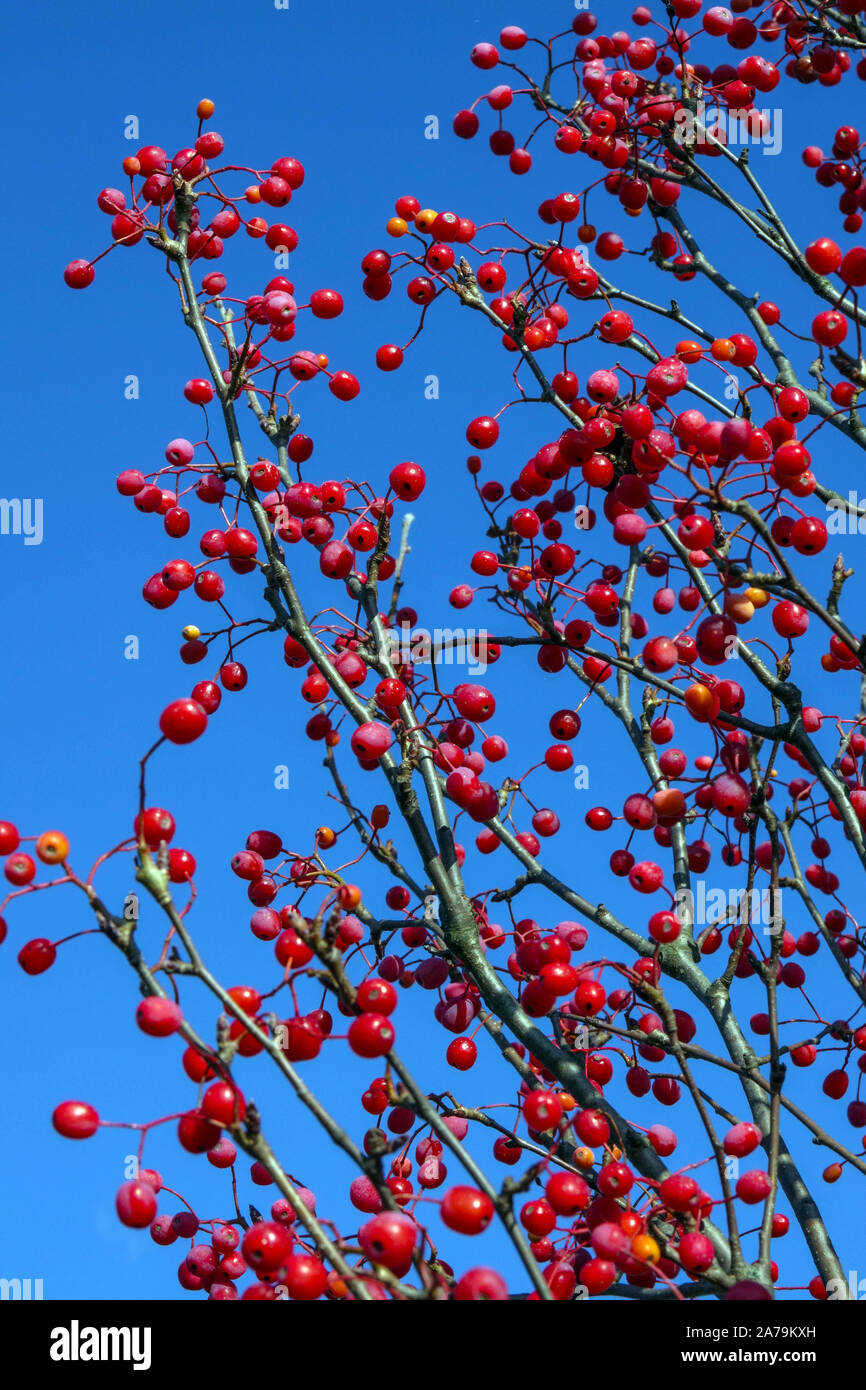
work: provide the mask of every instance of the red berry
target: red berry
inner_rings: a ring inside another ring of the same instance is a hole
[[[405,1272],[411,1259],[418,1234],[418,1227],[410,1216],[399,1213],[383,1212],[361,1226],[358,1232],[358,1242],[364,1252],[371,1261],[397,1273]]]
[[[393,1045],[395,1038],[395,1030],[387,1017],[379,1013],[367,1012],[354,1019],[348,1030],[348,1041],[353,1052],[360,1056],[371,1058],[385,1055]]]
[[[827,275],[833,273],[841,266],[842,254],[837,244],[828,237],[821,237],[807,246],[805,252],[805,258],[810,268],[821,275]]]
[[[460,1071],[465,1071],[471,1069],[477,1059],[478,1049],[474,1041],[468,1037],[454,1038],[446,1050],[446,1059],[449,1065]]]
[[[136,1021],[140,1029],[149,1036],[160,1037],[168,1036],[177,1031],[183,1020],[182,1010],[175,1001],[158,996],[149,996],[138,1005],[136,1012]]]
[[[537,1090],[529,1092],[524,1101],[523,1111],[526,1122],[531,1129],[541,1132],[553,1129],[560,1124],[563,1114],[562,1106],[555,1093],[548,1091]]]
[[[321,1297],[327,1287],[328,1281],[327,1272],[321,1262],[313,1256],[305,1254],[292,1254],[285,1262],[285,1272],[284,1281],[291,1299],[301,1301],[313,1301]]]
[[[473,447],[479,449],[488,449],[495,443],[499,435],[499,427],[496,421],[490,417],[484,416],[477,418],[471,422],[466,431],[466,438]]]
[[[820,345],[828,347],[835,347],[841,344],[847,336],[848,330],[848,323],[844,315],[834,310],[824,310],[814,318],[812,325],[812,336]]]
[[[10,855],[6,860],[4,866],[4,874],[7,880],[16,887],[21,887],[30,883],[36,875],[36,864],[29,854],[19,851]]]
[[[572,1216],[589,1206],[591,1198],[590,1190],[584,1180],[576,1174],[565,1172],[557,1172],[551,1176],[546,1185],[545,1192],[548,1201],[557,1215]]]
[[[689,1232],[682,1237],[679,1248],[679,1258],[684,1268],[691,1273],[695,1274],[702,1273],[711,1266],[715,1257],[713,1246],[709,1239],[699,1232]]]
[[[35,975],[43,973],[51,967],[56,959],[56,948],[48,939],[38,938],[30,941],[21,948],[17,958],[22,969],[29,975]]]
[[[358,757],[371,761],[379,758],[390,748],[392,741],[391,730],[385,725],[378,721],[373,720],[361,724],[353,733],[351,739],[352,748]]]
[[[156,1215],[157,1207],[157,1195],[149,1185],[139,1180],[131,1180],[121,1185],[116,1194],[116,1209],[119,1218],[124,1225],[134,1228],[142,1228],[150,1225]]]
[[[174,701],[164,709],[159,722],[162,733],[172,742],[176,744],[190,743],[199,737],[207,727],[207,716],[203,708],[195,700],[187,698]]]
[[[207,1088],[202,1098],[202,1110],[206,1117],[215,1123],[226,1126],[241,1123],[246,1112],[246,1102],[235,1086],[223,1081],[215,1081]]]
[[[356,996],[356,1004],[363,1013],[373,1013],[388,1016],[393,1012],[397,1005],[397,993],[392,984],[382,979],[372,978],[363,982],[358,988]]]
[[[752,1170],[741,1175],[736,1184],[736,1196],[748,1204],[756,1204],[766,1200],[773,1188],[768,1174],[762,1170]]]
[[[360,386],[356,378],[350,373],[346,371],[337,371],[330,377],[329,388],[332,394],[339,400],[346,401],[353,399],[359,394]]]
[[[214,392],[211,382],[202,378],[188,380],[184,387],[184,397],[191,403],[206,405],[213,399]]]
[[[452,1297],[457,1301],[505,1301],[509,1297],[507,1286],[501,1276],[492,1269],[485,1267],[478,1267],[469,1270],[458,1280],[453,1290]]]
[[[456,1186],[446,1192],[441,1205],[440,1212],[443,1223],[450,1229],[465,1235],[478,1235],[489,1225],[494,1213],[493,1203],[489,1197],[477,1189],[469,1186]]]
[[[389,475],[389,481],[392,489],[405,501],[414,501],[421,495],[426,484],[426,476],[423,470],[416,464],[409,462],[405,462],[396,466]]]
[[[8,855],[13,853],[17,849],[20,842],[20,836],[16,826],[10,822],[2,821],[0,824],[0,855]]]
[[[616,1277],[616,1265],[609,1260],[599,1258],[590,1260],[580,1268],[579,1279],[590,1295],[596,1295],[605,1292],[613,1283]]]
[[[58,1133],[70,1139],[84,1139],[94,1135],[99,1125],[99,1117],[97,1111],[87,1103],[79,1101],[66,1101],[56,1107],[52,1116],[52,1123]]]
[[[583,1143],[590,1147],[599,1147],[607,1142],[610,1136],[610,1129],[607,1119],[599,1110],[582,1110],[578,1115],[574,1126],[578,1136]]]
[[[699,1195],[699,1188],[697,1182],[686,1174],[673,1174],[661,1182],[659,1189],[659,1195],[664,1204],[673,1212],[688,1212],[695,1210],[695,1200]]]
[[[93,281],[95,273],[92,265],[84,260],[74,260],[67,265],[64,271],[64,279],[68,287],[79,289],[88,287]]]
[[[292,1251],[293,1239],[284,1227],[274,1222],[258,1221],[245,1232],[241,1247],[242,1256],[258,1274],[273,1275],[285,1264]]]
[[[184,1149],[193,1154],[205,1153],[216,1145],[221,1137],[219,1127],[211,1122],[200,1110],[194,1110],[182,1115],[178,1123],[178,1140]]]

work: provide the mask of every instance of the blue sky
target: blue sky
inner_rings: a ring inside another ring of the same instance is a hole
[[[122,182],[119,163],[142,142],[178,149],[194,139],[196,101],[210,96],[231,162],[263,166],[284,153],[302,159],[308,176],[287,217],[302,238],[291,267],[300,287],[337,287],[347,300],[344,318],[317,327],[308,344],[363,379],[360,398],[342,406],[316,381],[298,395],[304,430],[316,439],[317,478],[362,475],[381,484],[396,461],[415,458],[431,480],[419,505],[404,597],[428,627],[455,624],[444,599],[454,583],[469,579],[468,559],[485,533],[465,472],[465,423],[508,399],[510,366],[480,322],[446,304],[395,375],[378,374],[372,360],[379,343],[405,341],[415,324],[401,288],[382,306],[360,293],[360,257],[385,241],[384,225],[401,193],[482,221],[529,222],[540,199],[581,184],[587,173],[546,147],[530,177],[515,180],[484,146],[453,139],[450,117],[491,83],[467,62],[471,46],[515,22],[546,35],[566,27],[573,13],[566,3],[444,5],[435,10],[292,2],[288,9],[192,0],[165,19],[101,2],[81,13],[57,4],[10,13],[3,103],[18,129],[8,178],[22,210],[8,255],[5,295],[9,393],[4,493],[44,499],[44,539],[39,547],[0,537],[7,656],[0,814],[31,834],[56,826],[68,832],[79,869],[128,833],[135,807],[138,758],[153,739],[159,709],[191,684],[176,655],[180,626],[199,615],[191,595],[163,614],[142,604],[141,583],[181,548],[114,493],[119,468],[155,469],[170,437],[200,434],[200,413],[182,399],[182,383],[202,369],[155,254],[144,246],[111,254],[88,293],[72,295],[61,283],[64,263],[102,250],[109,221],[95,208],[98,189]],[[59,1099],[85,1097],[108,1119],[143,1120],[193,1104],[175,1041],[145,1040],[134,1026],[135,985],[122,959],[91,936],[70,943],[47,976],[24,978],[13,957],[29,936],[63,936],[91,925],[83,904],[69,892],[40,895],[9,912],[10,938],[2,951],[10,1124],[0,1160],[7,1195],[1,1275],[44,1278],[46,1297],[175,1298],[178,1246],[167,1252],[116,1223],[112,1200],[133,1145],[116,1129],[76,1147],[54,1136],[48,1117]],[[228,984],[268,979],[268,948],[250,938],[246,895],[227,863],[250,829],[271,825],[299,848],[330,814],[316,751],[298,735],[305,715],[279,652],[257,642],[247,690],[226,698],[205,739],[188,749],[162,750],[152,769],[148,800],[169,805],[200,867],[194,929],[210,964]],[[597,843],[582,827],[586,808],[634,789],[634,770],[599,710],[588,715],[578,758],[589,766],[590,790],[579,792],[544,771],[531,784],[534,801],[558,806],[565,828],[545,862],[573,878],[586,896],[634,914],[634,897],[604,872],[615,831]],[[775,195],[790,202],[800,243],[839,228],[833,197],[804,175],[797,200],[789,197],[803,143],[828,144],[860,88],[852,77],[836,92],[785,86],[783,155],[753,159]],[[348,1170],[253,1062],[247,1080],[290,1172],[316,1188],[322,1210],[347,1223]],[[501,676],[493,683],[518,765],[536,761],[547,741],[547,715],[572,697],[533,671]],[[801,332],[815,310],[765,259],[718,228],[712,209],[701,209],[696,222],[750,293],[783,297]],[[228,1215],[226,1180],[157,1131],[146,1158],[208,1214]],[[365,1123],[357,1098],[376,1068],[326,1052],[307,1072],[357,1135]],[[431,1090],[458,1080],[443,1062],[447,1035],[431,1037],[410,995],[399,1042]],[[818,1176],[828,1157],[795,1139],[836,1230],[844,1268],[856,1268],[858,1241],[842,1217],[854,1197],[853,1176],[824,1188]],[[484,476],[557,436],[557,421],[513,410]],[[240,293],[258,290],[273,272],[265,248],[237,238],[226,261]],[[848,715],[856,710],[856,677],[817,677],[806,687],[809,700]],[[487,1055],[459,1086],[465,1101],[512,1100]],[[846,492],[857,476],[844,449],[822,435],[815,451],[824,479]],[[725,332],[741,326],[696,282],[678,295],[687,311]],[[640,1101],[628,1112],[642,1124],[661,1119],[680,1129],[684,1157],[696,1156],[687,1108],[667,1113]],[[799,1100],[829,1124],[839,1110],[819,1094],[821,1063],[797,1083]],[[804,1283],[813,1273],[795,1231],[785,1238],[785,1283]],[[500,1253],[497,1236],[474,1243],[455,1239],[458,1269]],[[663,295],[670,289],[643,261],[627,268],[630,288]],[[550,926],[568,913],[527,892],[523,910]],[[104,896],[117,907],[133,883],[122,867],[106,874]],[[815,987],[828,1018],[843,1008],[819,966]],[[573,355],[578,375],[610,361],[591,343]],[[236,599],[240,618],[261,612],[260,597],[249,588]],[[745,1016],[760,1005],[756,985],[739,985]],[[160,924],[151,915],[141,926],[158,954]],[[290,790],[274,790],[275,765],[290,767]],[[128,116],[139,119],[140,143],[123,139]],[[244,1200],[264,1203],[241,1166]],[[485,861],[470,886],[488,886],[494,865]],[[372,876],[363,883],[377,905],[386,885]],[[123,658],[128,635],[139,637],[139,660]],[[808,571],[824,589],[827,554]],[[663,324],[656,340],[670,348],[680,335]],[[189,1011],[206,1028],[212,1014],[197,1001]],[[123,394],[130,373],[141,382],[137,401]],[[595,202],[599,227],[621,225]],[[630,6],[605,4],[627,28]],[[245,422],[249,449],[259,451],[261,436]],[[859,1142],[840,1116],[836,1129],[848,1143]],[[856,562],[860,537],[849,538],[845,558]],[[438,377],[438,400],[424,391],[430,373]],[[436,115],[441,138],[424,138]]]

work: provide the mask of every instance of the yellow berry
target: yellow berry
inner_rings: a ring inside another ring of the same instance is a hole
[[[769,602],[770,596],[767,592],[760,588],[752,587],[745,590],[745,596],[754,608],[763,608]]]
[[[192,641],[197,639],[201,636],[200,629],[196,626],[191,624],[184,627],[182,631],[183,638],[187,641]]]

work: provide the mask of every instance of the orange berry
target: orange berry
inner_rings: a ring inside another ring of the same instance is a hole
[[[726,614],[734,619],[734,621],[741,624],[746,623],[754,616],[755,606],[745,594],[730,594],[726,596],[724,607]]]
[[[659,1245],[653,1237],[647,1234],[638,1234],[631,1243],[631,1253],[638,1259],[651,1264],[656,1263],[662,1255]]]
[[[37,856],[44,864],[55,864],[63,862],[69,854],[69,843],[66,837],[59,831],[46,831],[37,839],[35,847]]]
[[[706,686],[700,683],[695,683],[687,688],[684,698],[685,705],[693,717],[699,722],[707,722],[715,718],[719,711],[719,701],[717,696]]]
[[[563,1111],[569,1111],[575,1108],[577,1103],[574,1097],[569,1093],[563,1091],[557,1093],[558,1098]]]
[[[323,369],[327,368],[329,364],[329,357],[325,354],[317,354],[317,362],[320,368]]]
[[[352,910],[358,906],[362,898],[361,890],[357,885],[351,884],[342,884],[337,891],[337,898],[340,906],[346,910]]]
[[[730,339],[724,338],[714,340],[711,347],[711,352],[714,359],[719,362],[732,361],[736,353],[736,346]]]
[[[331,827],[325,826],[320,826],[316,832],[316,841],[318,848],[327,849],[333,846],[337,838],[336,834]]]
[[[396,238],[404,236],[408,231],[408,225],[404,219],[396,216],[389,219],[386,225],[386,229],[389,235]]]
[[[695,363],[701,360],[704,352],[704,348],[702,344],[693,340],[681,340],[676,347],[676,354],[684,363]]]
[[[244,196],[247,203],[254,204],[258,204],[261,200],[260,188],[256,185],[250,185],[245,191]]]
[[[662,788],[652,796],[653,806],[657,814],[666,820],[675,821],[682,819],[687,809],[683,793],[677,788]],[[621,1156],[618,1150],[614,1150],[614,1155],[617,1159]]]
[[[424,233],[429,232],[438,215],[437,211],[430,209],[422,209],[416,216],[414,220],[415,226],[418,230]]]
[[[137,175],[140,171],[140,162],[136,156],[128,156],[123,161],[122,167],[124,173],[130,176]]]
[[[594,1165],[595,1159],[594,1153],[591,1149],[584,1147],[579,1147],[574,1151],[573,1158],[574,1163],[579,1167],[585,1169],[589,1169]]]
[[[214,102],[209,99],[202,99],[198,104],[196,112],[199,119],[206,120],[210,118],[213,114],[215,109]]]

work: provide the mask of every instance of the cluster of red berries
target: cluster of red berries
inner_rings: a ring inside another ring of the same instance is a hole
[[[862,211],[866,206],[866,178],[863,166],[862,143],[857,128],[848,125],[837,128],[834,136],[831,157],[827,158],[818,146],[807,146],[801,154],[806,167],[814,170],[816,182],[823,188],[838,186],[842,190],[839,195],[838,208],[843,217],[843,229],[850,234],[855,234],[861,230],[863,223]],[[848,278],[853,268],[841,269],[842,257],[837,258],[830,254],[828,269],[820,272],[824,274],[838,272],[847,284],[860,286],[865,282],[858,278]],[[855,264],[863,274],[862,266],[866,253],[863,248],[857,248]]]
[[[143,584],[143,598],[157,610],[168,609],[189,588],[202,603],[215,604],[227,614],[226,583],[217,566],[222,564],[239,576],[262,571],[259,540],[254,532],[238,524],[238,512],[243,500],[209,464],[194,463],[195,447],[186,439],[173,439],[165,449],[167,464],[148,481],[140,470],[126,468],[116,478],[120,495],[130,496],[139,511],[162,514],[167,535],[179,540],[188,534],[191,523],[189,511],[179,503],[187,493],[219,510],[222,525],[205,527],[198,543],[204,559],[195,564],[184,558],[171,559]],[[399,463],[391,470],[389,494],[373,498],[363,484],[295,482],[283,488],[277,465],[261,459],[249,469],[250,484],[260,495],[261,512],[270,524],[273,539],[293,545],[304,541],[317,552],[319,571],[331,580],[345,580],[355,572],[359,558],[378,547],[382,524],[394,516],[391,495],[404,502],[417,500],[427,483],[423,468],[412,462]],[[204,732],[207,717],[219,708],[223,689],[234,692],[247,686],[247,667],[234,658],[234,645],[256,635],[257,629],[243,635],[232,619],[228,626],[204,635],[196,624],[185,624],[180,656],[185,665],[195,665],[207,659],[216,638],[227,639],[227,652],[214,678],[196,683],[189,699],[174,701],[164,712],[159,725],[164,735],[175,743],[188,743]],[[328,690],[321,673],[313,668],[301,693],[308,701],[319,703]],[[298,464],[312,455],[312,440],[297,433],[289,440],[288,457]],[[395,556],[386,552],[378,555],[377,574],[382,582],[394,576]],[[289,636],[284,647],[287,664],[296,665],[306,657],[301,644]],[[355,685],[349,651],[335,666],[350,684]],[[172,489],[161,488],[158,483],[166,474],[175,482]],[[334,533],[341,520],[345,529],[342,539]],[[181,487],[186,473],[199,479]]]
[[[101,190],[98,207],[112,215],[113,247],[136,244],[147,232],[157,245],[161,236],[186,236],[181,250],[186,264],[221,258],[225,241],[242,227],[277,253],[296,249],[299,237],[289,225],[241,215],[241,204],[283,207],[304,181],[304,167],[294,158],[280,158],[266,172],[254,171],[258,180],[239,198],[230,198],[219,185],[223,170],[210,165],[223,151],[222,137],[200,128],[213,112],[212,102],[199,103],[200,132],[194,146],[169,158],[163,149],[150,145],[123,162],[131,187],[130,202],[116,189]],[[169,609],[188,588],[201,601],[225,610],[226,583],[218,567],[222,561],[239,576],[260,572],[263,564],[256,533],[238,524],[238,513],[244,499],[233,463],[221,463],[209,444],[176,437],[165,446],[165,464],[151,473],[128,467],[117,476],[117,488],[141,513],[161,516],[167,536],[180,540],[189,534],[192,519],[185,503],[193,498],[219,511],[221,524],[204,529],[198,544],[204,559],[195,564],[184,558],[170,560],[143,584],[143,597],[154,609]],[[220,382],[194,377],[183,386],[185,399],[204,408],[246,395],[257,399],[260,378],[267,377],[269,403],[281,398],[290,412],[297,385],[325,373],[333,396],[347,402],[360,390],[356,376],[346,371],[328,371],[328,356],[301,348],[284,355],[280,346],[294,338],[304,308],[320,321],[334,318],[344,310],[342,296],[333,289],[313,290],[307,305],[297,304],[294,284],[283,276],[272,277],[261,294],[237,301],[226,294],[226,275],[207,269],[198,301],[203,323],[220,334],[227,363]],[[363,482],[303,481],[302,472],[315,450],[313,440],[293,425],[284,437],[282,465],[261,457],[247,469],[248,478],[274,540],[293,545],[304,541],[316,550],[321,574],[341,582],[355,573],[359,557],[376,549],[393,510],[392,496],[404,502],[416,501],[426,486],[425,472],[416,462],[400,462],[390,472],[388,494],[378,498]],[[195,624],[186,624],[180,655],[186,665],[204,661],[216,637],[227,637],[227,651],[213,678],[197,682],[189,697],[173,701],[160,716],[161,733],[178,745],[198,739],[221,702],[222,690],[238,691],[247,685],[247,667],[235,658],[236,623],[204,636]],[[82,289],[93,280],[93,262],[76,261],[66,268],[67,284]],[[394,574],[395,560],[384,546],[377,557],[377,577],[384,582]],[[378,736],[372,728],[357,736],[371,755]],[[219,207],[205,227],[200,208],[210,198]],[[299,480],[290,482],[286,469],[296,467]],[[288,639],[287,662],[299,645]],[[282,393],[277,388],[286,375],[292,383]],[[178,221],[178,196],[183,204],[183,223]]]

